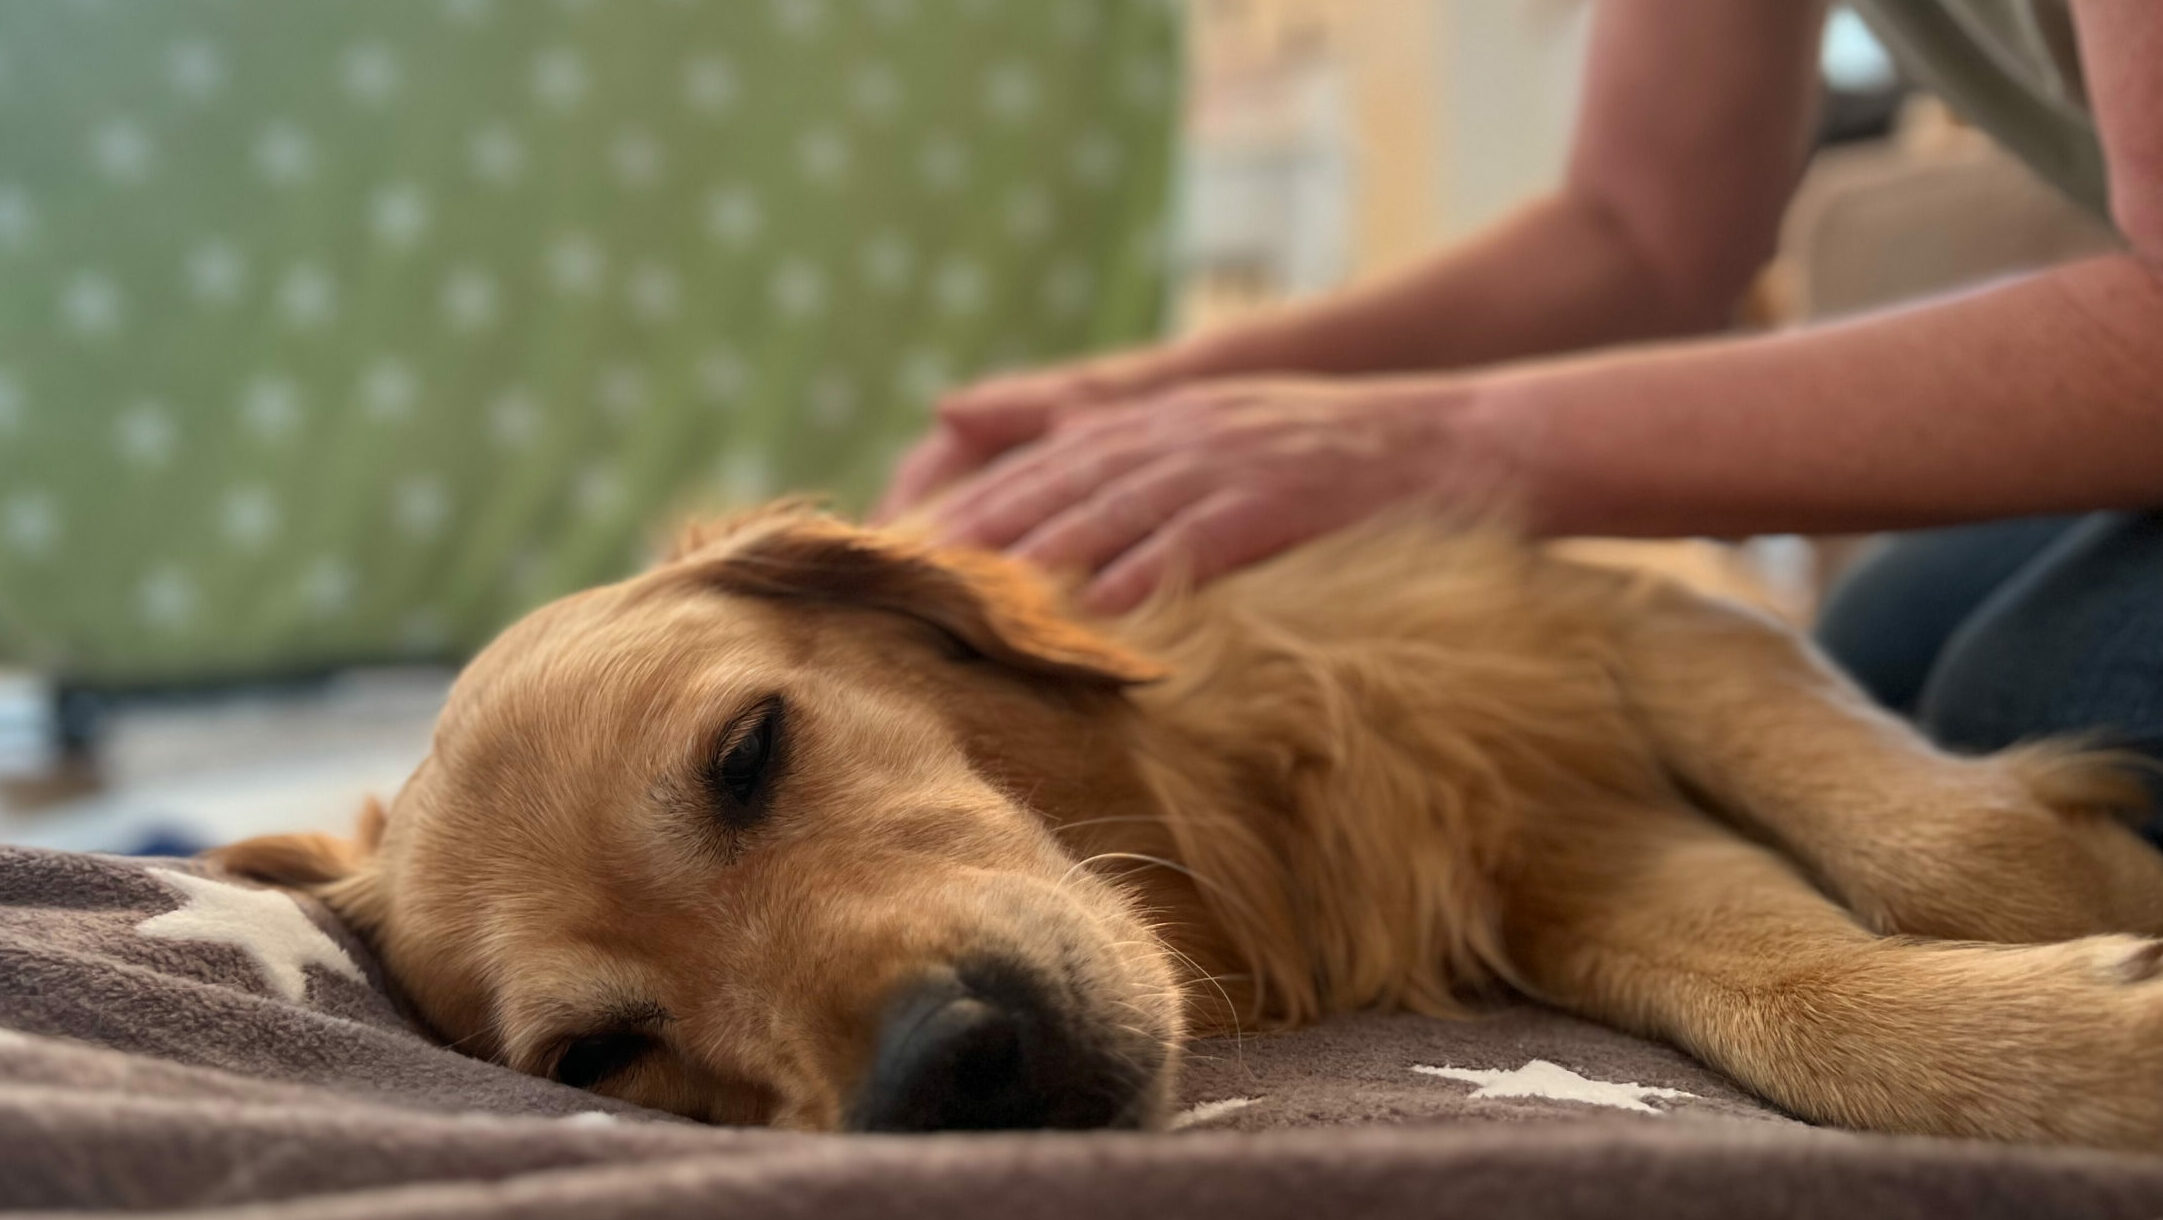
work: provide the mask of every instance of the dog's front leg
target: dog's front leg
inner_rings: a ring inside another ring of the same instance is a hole
[[[1572,810],[1545,821],[1506,892],[1505,928],[1514,970],[1535,995],[1597,1020],[1673,1041],[1782,1106],[1813,1120],[1875,1130],[2163,1150],[2163,944],[2127,936],[2098,936],[2058,944],[2015,947],[1876,936],[1816,890],[1781,856],[1679,806]]]

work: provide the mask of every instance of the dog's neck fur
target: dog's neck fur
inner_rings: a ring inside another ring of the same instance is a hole
[[[1601,663],[1605,644],[1558,604],[1584,592],[1585,573],[1562,570],[1502,536],[1411,531],[1349,536],[1223,582],[1199,596],[1167,599],[1111,626],[1113,636],[1171,669],[1167,681],[1132,691],[1118,708],[1076,707],[1086,729],[1063,736],[1058,747],[985,761],[1042,813],[1075,852],[1132,886],[1159,918],[1160,933],[1196,970],[1190,1007],[1199,1028],[1272,1026],[1368,1006],[1459,1012],[1469,994],[1511,981],[1498,892],[1515,862],[1523,819],[1588,783],[1637,787],[1660,782],[1649,763],[1613,759],[1620,708]],[[979,741],[1011,744],[1015,735],[987,726]]]

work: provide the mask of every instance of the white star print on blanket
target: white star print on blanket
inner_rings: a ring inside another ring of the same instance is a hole
[[[287,1001],[302,1002],[306,994],[305,965],[317,964],[357,983],[365,980],[354,960],[303,913],[290,897],[276,890],[247,888],[171,870],[153,868],[146,871],[188,900],[180,908],[144,921],[135,928],[140,936],[174,940],[233,944],[248,954],[273,992]]]
[[[1446,1066],[1412,1065],[1413,1072],[1478,1084],[1479,1088],[1470,1095],[1474,1098],[1528,1097],[1570,1101],[1650,1113],[1660,1112],[1644,1102],[1645,1098],[1675,1099],[1696,1097],[1692,1094],[1668,1088],[1593,1080],[1546,1060],[1534,1059],[1516,1069],[1505,1071],[1450,1068]]]

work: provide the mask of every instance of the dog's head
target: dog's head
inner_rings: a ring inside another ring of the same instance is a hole
[[[537,1074],[703,1119],[823,1129],[1145,1125],[1160,1112],[1181,1033],[1179,986],[1167,952],[1126,895],[1077,864],[1040,817],[1041,800],[1124,802],[1135,792],[1120,741],[1135,725],[1121,687],[1154,677],[1152,666],[1065,617],[1025,573],[989,556],[952,556],[797,510],[774,510],[689,535],[669,560],[635,579],[561,599],[518,622],[473,660],[453,689],[427,760],[356,844],[303,835],[249,841],[218,853],[233,871],[314,891],[366,936],[420,1012],[451,1044]]]

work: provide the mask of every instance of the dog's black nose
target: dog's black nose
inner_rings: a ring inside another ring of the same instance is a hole
[[[866,1131],[911,1131],[1138,1126],[1145,1076],[1127,1062],[1092,1045],[1071,1015],[1062,1013],[1025,971],[1002,963],[971,965],[905,986],[889,1003],[882,1020],[871,1070],[851,1115],[850,1127]]]

